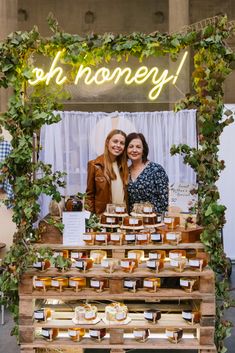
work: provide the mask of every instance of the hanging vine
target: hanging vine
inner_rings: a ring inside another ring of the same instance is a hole
[[[219,204],[219,194],[216,184],[224,164],[218,157],[219,138],[224,128],[233,121],[231,112],[227,112],[228,118],[223,121],[223,82],[231,70],[230,65],[235,59],[235,55],[225,44],[226,39],[234,34],[234,26],[228,23],[226,17],[215,18],[214,22],[201,29],[194,29],[170,35],[157,32],[149,35],[138,33],[127,35],[115,35],[108,33],[102,35],[90,34],[84,37],[63,32],[51,16],[48,21],[53,34],[51,38],[42,38],[35,27],[31,32],[17,32],[10,34],[4,42],[0,43],[0,87],[13,87],[13,93],[9,101],[9,109],[0,116],[0,124],[11,133],[13,151],[0,166],[2,172],[0,179],[8,179],[14,190],[14,199],[5,202],[13,209],[13,219],[17,226],[12,246],[4,259],[4,271],[1,277],[0,286],[5,295],[4,300],[13,314],[18,325],[18,285],[21,276],[36,259],[33,246],[38,231],[35,226],[40,210],[38,199],[43,192],[59,202],[60,198],[57,186],[64,187],[63,173],[57,172],[53,173],[50,165],[46,165],[41,162],[32,163],[33,133],[40,130],[43,125],[56,123],[60,119],[53,112],[61,107],[61,101],[69,96],[56,86],[46,86],[44,82],[28,92],[28,80],[32,78],[33,61],[35,55],[54,57],[60,49],[62,53],[60,60],[73,68],[68,78],[71,83],[79,65],[97,65],[104,61],[108,62],[112,59],[127,60],[131,56],[137,56],[140,61],[151,56],[159,57],[169,54],[174,61],[183,49],[190,47],[194,50],[194,62],[193,83],[194,93],[178,104],[176,109],[196,108],[198,112],[198,128],[199,148],[195,149],[186,145],[172,146],[172,154],[181,153],[184,157],[184,162],[192,167],[198,175],[199,219],[204,228],[202,240],[211,259],[210,264],[217,276],[216,288],[217,302],[216,344],[220,353],[225,352],[223,341],[229,335],[230,323],[222,320],[224,309],[230,306],[227,279],[227,263],[221,242],[220,232],[225,221],[225,207]],[[17,333],[17,324],[13,333]],[[32,178],[36,174],[38,178]]]

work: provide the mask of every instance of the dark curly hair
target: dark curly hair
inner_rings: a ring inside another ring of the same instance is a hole
[[[149,152],[149,148],[145,138],[143,134],[142,133],[138,133],[132,132],[134,133],[130,133],[126,138],[125,145],[126,149],[127,149],[130,143],[133,139],[140,139],[142,141],[143,147],[143,153],[142,160],[144,163],[147,162],[148,159],[147,158]]]

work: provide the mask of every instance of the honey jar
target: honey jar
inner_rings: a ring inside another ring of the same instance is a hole
[[[133,331],[133,335],[136,341],[141,342],[145,343],[148,338],[150,333],[150,330],[148,329],[135,328]]]
[[[207,262],[206,258],[195,257],[190,259],[189,258],[188,263],[189,267],[193,270],[196,270],[201,272],[203,269],[207,264]]]
[[[39,322],[40,321],[46,322],[48,318],[51,318],[52,314],[51,309],[47,308],[44,308],[36,310],[34,312],[34,319]]]
[[[169,253],[169,258],[172,259],[179,258],[183,257],[186,258],[186,251],[184,250],[178,249],[174,249],[176,250],[170,250]]]
[[[160,287],[161,282],[160,278],[144,278],[143,284],[143,288],[144,288],[149,291],[151,292],[155,292],[158,290],[156,289]]]
[[[69,284],[68,282],[69,287],[73,288],[77,292],[83,290],[81,289],[86,287],[86,278],[74,277],[70,277],[69,280]]]
[[[136,234],[134,233],[126,233],[124,236],[124,238],[127,244],[132,244],[136,242]]]
[[[104,328],[100,328],[102,329],[89,329],[88,334],[89,332],[89,336],[93,339],[100,341],[104,338],[106,334],[106,329]]]
[[[106,278],[91,278],[90,281],[90,287],[95,289],[96,292],[103,292],[101,291],[105,290],[103,289],[108,287],[108,279]]]
[[[123,282],[123,287],[134,293],[138,290],[137,289],[141,287],[142,285],[142,280],[139,278],[125,278]]]
[[[161,269],[165,268],[164,267],[164,260],[162,259],[150,259],[148,260],[147,260],[146,264],[147,268],[148,268],[153,271],[156,271],[157,274]]]
[[[46,291],[50,286],[51,288],[51,284],[52,280],[50,277],[35,277],[33,281],[33,287],[36,289]]]
[[[73,250],[70,252],[70,258],[75,260],[83,258],[86,258],[87,256],[86,252]]]
[[[180,223],[180,217],[176,216],[167,216],[167,215],[163,218],[163,222],[167,227],[167,228],[172,230],[176,228]]]
[[[101,264],[102,260],[106,258],[107,256],[107,252],[103,250],[91,250],[90,253],[90,257],[94,262],[96,264]]]
[[[186,292],[190,292],[191,293],[195,287],[196,283],[197,283],[197,279],[195,278],[182,277],[181,279],[180,277],[180,285]]]
[[[59,329],[55,328],[42,328],[41,333],[42,337],[49,341],[53,341],[58,335],[59,331]]]
[[[193,310],[183,310],[182,313],[182,318],[190,324],[199,323],[200,321],[201,315],[199,311]]]
[[[121,258],[120,265],[123,271],[132,273],[134,270],[134,269],[138,267],[138,261],[135,259],[123,258],[122,260]]]
[[[128,258],[131,259],[135,259],[139,262],[137,263],[141,263],[144,259],[144,250],[132,250],[128,251]]]
[[[75,308],[75,319],[79,322],[81,323],[85,321],[90,321],[96,319],[97,315],[97,307],[93,305],[89,304],[83,304],[85,305],[80,305]]]
[[[148,309],[150,310],[145,310],[144,313],[144,318],[148,321],[153,323],[153,324],[157,323],[158,319],[159,321],[161,317],[161,311],[157,309]]]
[[[114,258],[106,258],[101,261],[101,265],[105,272],[111,273],[114,272],[117,267],[119,263],[119,260]]]
[[[49,260],[45,259],[38,259],[38,261],[37,261],[33,264],[33,268],[37,269],[38,270],[43,271],[49,268],[50,266],[51,265]]]
[[[62,292],[64,288],[68,287],[68,278],[66,277],[53,277],[51,281],[51,286],[55,288],[56,289],[57,289],[61,292]]]
[[[179,272],[183,272],[184,269],[186,265],[186,258],[184,257],[179,257],[181,258],[176,258],[170,259],[170,266],[172,267],[174,271]]]
[[[178,245],[181,240],[181,232],[166,232],[165,237],[167,243],[174,245]]]
[[[164,233],[157,231],[155,232],[151,232],[150,235],[150,239],[151,243],[155,244],[156,243],[160,244],[163,243],[164,239]]]
[[[95,237],[95,236],[94,232],[86,232],[88,233],[84,233],[82,236],[82,239],[86,245],[94,245]]]
[[[82,328],[72,327],[74,328],[69,328],[68,331],[68,335],[72,341],[79,342],[85,334],[85,330],[86,329]]]
[[[149,232],[139,232],[141,233],[137,233],[136,236],[136,242],[138,245],[142,245],[150,243],[149,242]]]
[[[182,328],[173,328],[171,329],[166,329],[165,332],[166,335],[168,340],[173,343],[177,343],[181,340],[183,336],[183,332]]]
[[[110,238],[109,233],[96,233],[95,236],[95,244],[100,245],[102,244],[107,245]]]
[[[80,259],[75,262],[75,266],[78,270],[83,271],[85,272],[93,267],[93,260],[91,258],[88,258],[84,259]]]
[[[162,259],[164,260],[166,256],[166,251],[164,250],[151,250],[149,253],[149,259]]]
[[[110,242],[113,244],[122,245],[124,236],[124,234],[119,232],[114,232],[116,233],[111,233],[110,236]]]

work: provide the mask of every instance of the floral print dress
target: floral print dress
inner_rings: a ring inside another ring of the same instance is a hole
[[[168,177],[163,167],[158,164],[153,162],[149,162],[137,178],[133,181],[129,172],[129,181],[127,190],[128,192],[128,204],[129,212],[131,212],[133,207],[134,203],[146,202],[150,202],[154,206],[155,212],[161,213],[167,211],[168,205]]]

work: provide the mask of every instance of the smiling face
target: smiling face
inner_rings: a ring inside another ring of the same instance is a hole
[[[112,136],[108,142],[107,145],[108,150],[111,155],[111,156],[116,157],[120,156],[124,151],[125,147],[125,138],[123,135],[119,134],[116,134]]]
[[[128,146],[127,147],[127,154],[128,158],[132,161],[142,161],[143,153],[143,144],[141,140],[142,139],[137,138],[132,140],[131,140]]]

